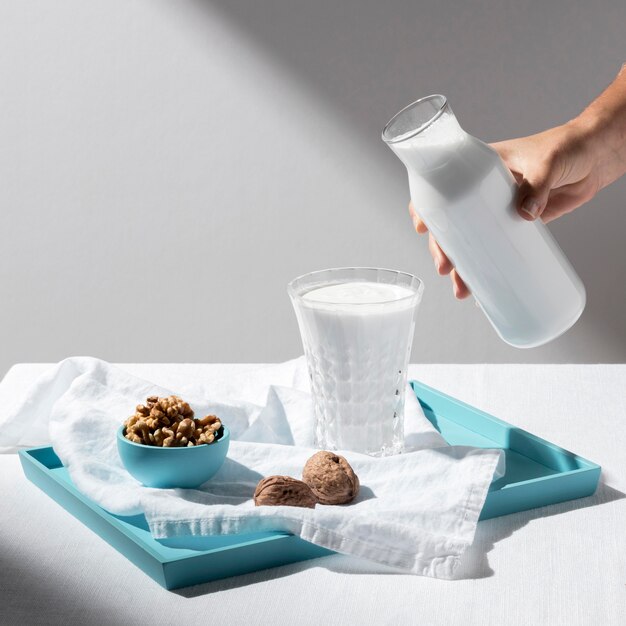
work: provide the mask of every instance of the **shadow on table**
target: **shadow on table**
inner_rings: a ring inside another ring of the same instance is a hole
[[[118,626],[122,622],[120,617],[110,605],[103,602],[103,594],[86,594],[83,589],[74,588],[68,579],[57,575],[50,568],[42,554],[40,563],[30,552],[30,557],[26,557],[15,544],[6,544],[0,540],[0,625],[25,625],[44,624],[48,626]],[[64,556],[60,554],[56,557],[60,559]]]
[[[495,572],[489,567],[488,556],[498,542],[510,536],[533,520],[562,514],[607,503],[626,498],[626,494],[601,482],[593,496],[570,501],[479,522],[474,542],[462,557],[460,565],[455,574],[455,579],[479,579],[493,576]],[[324,568],[332,572],[355,575],[404,575],[404,573],[381,565],[336,554],[230,578],[176,590],[172,592],[183,597],[190,598],[289,576],[314,567]]]
[[[534,520],[541,518],[550,517],[619,500],[626,498],[626,494],[607,485],[601,481],[594,495],[587,497],[556,504],[483,521],[478,524],[475,540],[463,556],[455,577],[457,579],[477,579],[491,577],[494,573],[489,564],[487,555],[494,548],[496,543],[508,537]]]

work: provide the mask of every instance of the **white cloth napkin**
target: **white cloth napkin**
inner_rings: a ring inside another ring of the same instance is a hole
[[[213,380],[168,390],[131,375],[103,361],[83,356],[64,360],[40,377],[14,412],[5,419],[0,434],[0,446],[6,450],[51,442],[78,489],[105,509],[120,516],[144,513],[154,538],[163,540],[177,537],[177,545],[184,545],[185,536],[285,530],[326,548],[410,572],[442,578],[454,578],[461,556],[473,540],[477,522],[491,481],[503,474],[503,456],[500,451],[448,446],[424,415],[413,393],[407,385],[405,425],[407,453],[391,457],[375,458],[351,452],[343,452],[360,478],[361,491],[354,503],[344,506],[317,506],[314,510],[292,507],[255,507],[251,497],[260,478],[274,473],[300,477],[303,464],[313,453],[313,417],[304,358],[278,365],[263,367],[226,380]],[[116,429],[148,395],[177,393],[189,401],[198,416],[215,412],[232,432],[227,461],[217,475],[198,490],[144,488],[125,471],[116,448]]]

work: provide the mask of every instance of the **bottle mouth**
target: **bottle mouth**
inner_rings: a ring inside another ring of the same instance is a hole
[[[404,108],[394,116],[391,119],[384,128],[382,134],[382,138],[387,144],[391,144],[400,142],[415,136],[423,131],[434,123],[441,116],[448,106],[447,98],[440,94],[433,94],[417,100]]]

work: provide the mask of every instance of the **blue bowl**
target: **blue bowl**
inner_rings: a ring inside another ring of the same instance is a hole
[[[225,460],[229,447],[229,430],[223,426],[223,436],[213,443],[189,447],[167,447],[151,446],[134,443],[124,437],[125,428],[123,424],[117,431],[117,444],[119,453],[124,466],[128,472],[145,486],[161,488],[197,488],[216,474]]]

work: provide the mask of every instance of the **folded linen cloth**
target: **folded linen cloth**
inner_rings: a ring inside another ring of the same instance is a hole
[[[442,578],[453,578],[462,555],[473,540],[477,522],[491,481],[503,473],[503,456],[500,451],[448,446],[423,413],[413,393],[407,385],[405,417],[406,453],[380,459],[347,451],[343,452],[360,478],[361,491],[354,503],[344,506],[317,506],[314,510],[292,507],[255,507],[252,498],[256,484],[264,475],[281,474],[300,477],[304,463],[313,453],[313,413],[304,358],[248,371],[244,375],[165,389],[131,375],[103,361],[83,356],[64,360],[38,379],[20,405],[4,420],[0,433],[0,446],[9,449],[51,442],[78,489],[105,509],[117,515],[144,514],[154,537],[161,540],[176,538],[177,546],[193,536],[278,530],[287,531],[327,548],[413,573]],[[116,448],[116,429],[148,395],[168,395],[173,393],[183,396],[199,415],[217,413],[232,432],[228,458],[217,475],[198,490],[144,488],[125,471]]]

